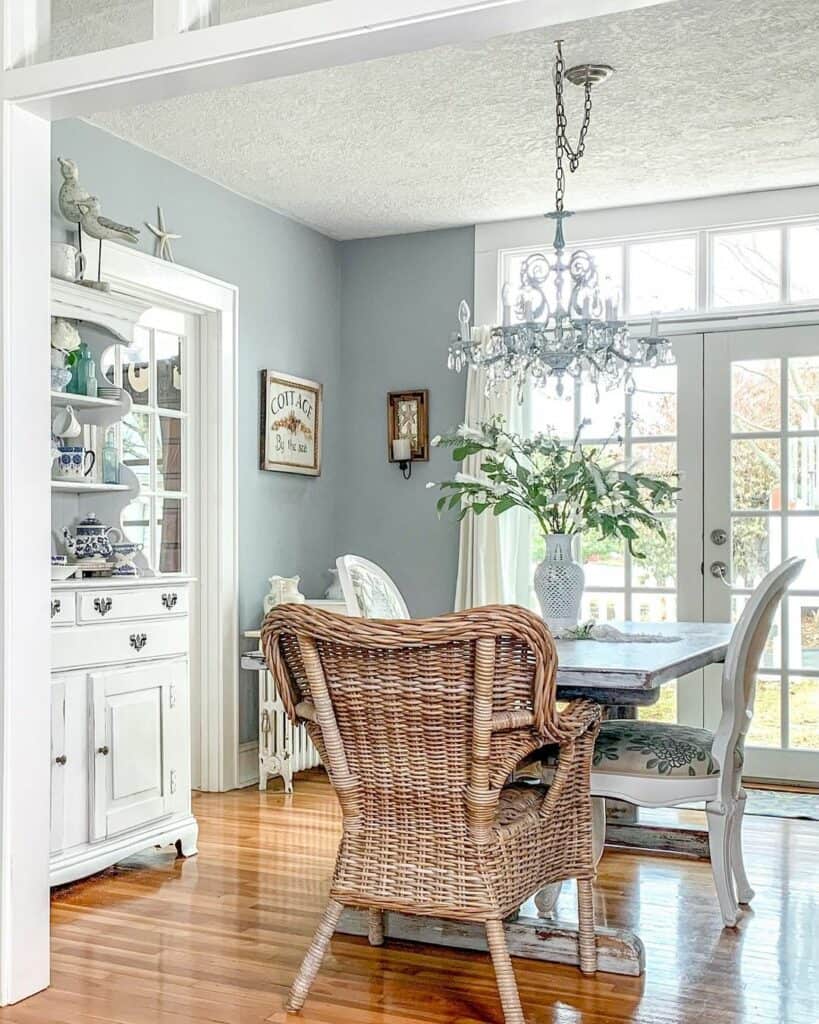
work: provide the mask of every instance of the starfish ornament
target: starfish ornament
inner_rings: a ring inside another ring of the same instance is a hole
[[[170,262],[174,262],[171,241],[180,239],[182,235],[168,231],[165,226],[164,216],[162,208],[158,206],[158,226],[155,226],[146,221],[146,225],[156,238],[155,249],[155,256]]]

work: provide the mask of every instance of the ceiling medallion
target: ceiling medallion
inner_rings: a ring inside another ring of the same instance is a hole
[[[620,289],[608,278],[601,283],[595,259],[587,250],[566,251],[564,221],[572,214],[564,209],[565,179],[564,160],[572,173],[577,170],[583,156],[591,117],[593,86],[605,81],[614,71],[609,65],[585,64],[565,70],[561,42],[557,41],[554,73],[556,178],[555,210],[546,216],[556,223],[552,254],[534,253],[521,263],[519,286],[516,291],[508,281],[502,288],[503,324],[483,329],[470,326],[471,313],[467,302],[460,302],[458,332],[452,335],[447,366],[458,372],[466,366],[486,369],[486,393],[496,393],[511,385],[516,387],[518,401],[522,403],[528,381],[542,387],[554,378],[558,395],[562,395],[566,377],[591,380],[598,392],[601,384],[609,388],[624,384],[628,393],[634,391],[633,369],[671,364],[674,360],[669,339],[659,335],[659,319],[652,317],[647,336],[634,337],[622,315]],[[585,89],[584,117],[575,147],[568,141],[563,91],[565,80]]]

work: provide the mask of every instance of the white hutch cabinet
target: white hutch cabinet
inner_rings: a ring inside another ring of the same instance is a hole
[[[97,872],[131,854],[154,845],[176,844],[181,855],[196,854],[198,826],[191,812],[189,660],[192,579],[180,575],[158,576],[143,558],[140,577],[81,577],[51,584],[51,642],[52,654],[51,883],[57,885]],[[120,527],[123,510],[139,492],[138,480],[123,464],[119,485],[106,485],[97,478],[75,484],[57,481],[52,488],[52,552],[63,554],[62,527],[72,528],[91,511],[108,525]],[[127,297],[52,281],[52,315],[80,321],[110,333],[109,344],[131,341],[134,326],[147,306]],[[82,425],[99,428],[91,444],[101,446],[100,433],[130,413],[131,400],[125,389],[119,402],[53,393],[54,406],[70,403]]]

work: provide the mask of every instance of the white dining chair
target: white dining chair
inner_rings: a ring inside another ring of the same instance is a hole
[[[591,791],[594,798],[612,798],[643,807],[667,807],[704,800],[707,815],[711,864],[724,925],[733,928],[739,921],[741,904],[749,904],[754,895],[744,867],[742,844],[742,825],[747,793],[742,787],[744,744],[752,719],[756,681],[760,660],[777,610],[786,591],[802,570],[805,561],[792,557],[770,572],[751,595],[733,632],[723,669],[721,718],[715,732],[681,725],[635,720],[604,722],[596,743],[592,770]]]
[[[409,619],[410,615],[405,601],[398,587],[386,571],[375,563],[357,555],[348,554],[337,557],[336,563],[339,579],[347,608],[347,614],[355,617],[389,619]]]

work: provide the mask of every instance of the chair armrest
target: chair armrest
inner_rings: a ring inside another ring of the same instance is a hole
[[[579,738],[590,730],[597,729],[602,719],[602,710],[601,706],[587,699],[578,699],[571,702],[560,714],[558,720],[562,738],[556,741],[550,738],[550,742],[556,742],[561,745]]]

